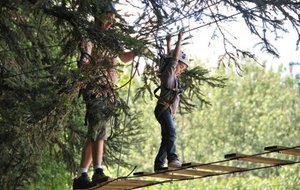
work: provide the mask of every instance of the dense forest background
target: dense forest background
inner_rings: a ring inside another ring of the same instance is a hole
[[[83,38],[88,38],[100,47],[117,53],[117,48],[121,46],[136,53],[136,59],[130,64],[120,63],[117,68],[121,77],[116,87],[118,95],[124,100],[124,107],[120,107],[115,127],[108,130],[110,135],[105,147],[104,163],[112,177],[127,175],[135,165],[138,170],[152,170],[153,162],[160,140],[160,133],[158,125],[153,116],[154,101],[153,90],[157,84],[157,64],[155,36],[160,31],[168,31],[166,24],[180,22],[181,18],[193,19],[201,24],[211,23],[217,28],[212,38],[218,36],[224,40],[224,55],[220,56],[220,66],[218,70],[211,71],[203,67],[203,62],[195,60],[189,69],[182,77],[184,92],[180,109],[181,114],[176,117],[178,135],[177,142],[178,152],[183,162],[209,162],[223,159],[223,155],[232,152],[254,153],[261,152],[264,146],[272,145],[299,146],[299,87],[291,77],[282,77],[280,70],[276,74],[257,65],[255,55],[234,45],[227,36],[225,25],[236,20],[231,16],[226,15],[227,11],[238,11],[253,34],[261,40],[257,47],[276,56],[280,54],[268,39],[274,34],[276,38],[279,30],[285,32],[284,23],[288,21],[299,35],[299,3],[295,1],[210,1],[193,0],[189,1],[160,1],[144,0],[140,8],[146,14],[141,14],[134,26],[128,25],[122,16],[118,15],[117,22],[111,31],[103,31],[93,24],[91,16],[104,14],[100,5],[106,6],[107,1],[93,0],[84,1],[72,0],[53,1],[34,0],[22,1],[0,1],[0,162],[0,188],[5,189],[70,189],[74,175],[79,164],[80,152],[86,130],[84,123],[85,107],[81,98],[78,98],[82,77],[77,68],[78,42]],[[272,169],[239,175],[214,178],[154,187],[154,189],[300,189],[299,165],[294,166]],[[144,68],[141,72],[135,69],[143,64]],[[142,50],[149,47],[149,52],[145,54]],[[124,114],[124,108],[131,108]],[[129,5],[134,6],[130,0]]]

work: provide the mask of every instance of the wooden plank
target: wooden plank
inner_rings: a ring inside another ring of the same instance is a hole
[[[105,184],[105,188],[107,186],[115,186],[113,187],[118,186],[124,186],[128,187],[127,186],[131,187],[142,186],[152,184],[158,182],[156,181],[152,181],[136,180],[123,180],[121,181],[115,181],[106,185]]]
[[[183,167],[192,168],[202,169],[215,171],[230,172],[244,171],[248,170],[247,168],[235,167],[230,166],[216,165],[205,164],[195,163],[186,163],[188,164],[184,164]]]
[[[97,184],[97,185],[87,189],[75,189],[78,190],[97,190],[101,188],[103,186],[114,181],[115,181],[115,179],[111,179],[111,180],[104,182],[100,184]]]
[[[149,185],[157,183],[157,181],[153,181],[137,180],[117,179],[119,180],[116,180],[109,182],[105,184],[100,185],[97,187],[92,188],[95,190],[106,189],[113,190],[130,189],[147,185]]]
[[[247,168],[233,167],[229,166],[215,165],[201,165],[203,166],[199,166],[195,168],[202,169],[213,170],[225,172],[232,172],[243,171],[247,170]]]
[[[156,183],[156,181],[152,181],[138,180],[119,180],[121,181],[117,180],[119,181],[114,181],[110,183],[106,184],[109,186],[117,186],[115,185],[120,186],[118,185],[127,186],[133,186],[140,185],[138,186],[147,185],[152,183]]]
[[[134,175],[138,177],[148,177],[161,178],[174,179],[178,180],[191,178],[189,176],[177,175],[173,175],[169,173],[173,171],[167,170],[163,170],[165,171],[155,173],[147,172],[141,172],[135,173],[132,175]]]
[[[285,154],[296,156],[300,156],[300,149],[292,148],[281,146],[268,146],[270,147],[265,147],[264,150],[268,151],[281,152]]]
[[[94,189],[95,190],[104,190],[102,189],[109,190],[118,190],[131,189],[131,187],[128,188],[124,187],[120,186],[122,187],[113,187],[105,186],[101,186]]]
[[[180,174],[195,176],[212,176],[218,174],[216,173],[209,172],[203,171],[194,170],[186,169],[183,169],[179,170],[171,171],[171,173]]]
[[[236,159],[244,161],[246,161],[254,163],[261,163],[266,164],[279,165],[292,164],[296,162],[290,161],[277,159],[271,158],[261,157],[259,156],[247,155],[236,153],[234,153],[232,154],[225,155],[225,159]]]

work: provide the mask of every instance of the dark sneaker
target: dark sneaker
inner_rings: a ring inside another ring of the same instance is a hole
[[[162,166],[154,166],[154,172],[159,172],[166,169],[167,168],[165,168]]]
[[[175,160],[173,160],[168,163],[168,167],[171,168],[181,168],[182,166],[182,162],[177,159]]]
[[[105,182],[111,179],[108,175],[107,177],[103,172],[103,169],[99,168],[97,168],[94,173],[92,177],[92,182],[95,184],[97,184]]]
[[[82,174],[79,178],[75,178],[73,181],[73,190],[80,189],[85,189],[93,187],[94,185],[89,179],[87,173],[82,173]]]

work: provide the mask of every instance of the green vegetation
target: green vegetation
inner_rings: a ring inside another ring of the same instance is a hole
[[[157,1],[145,1],[145,12],[152,16],[143,13],[136,24],[140,26],[139,31],[134,31],[134,27],[127,24],[123,18],[119,18],[113,29],[108,31],[102,31],[89,19],[94,15],[100,15],[104,13],[96,7],[105,1],[96,0],[80,1],[75,0],[27,1],[0,1],[0,156],[0,187],[5,190],[20,189],[30,190],[37,189],[69,189],[80,158],[80,151],[86,130],[84,123],[85,106],[78,96],[82,78],[77,68],[78,42],[83,38],[88,38],[98,46],[117,55],[120,45],[140,55],[145,47],[155,47],[152,34],[159,29],[166,30],[164,20],[171,15],[166,22],[172,22],[179,17],[204,10],[205,4],[197,6],[187,3],[184,9],[178,9],[177,1],[171,1],[168,7]],[[300,144],[299,139],[299,90],[291,78],[283,78],[277,73],[273,73],[252,65],[251,61],[246,61],[242,77],[236,75],[230,70],[225,69],[212,74],[198,63],[182,76],[185,92],[182,98],[181,111],[184,115],[176,117],[178,136],[178,154],[183,161],[209,162],[223,159],[223,155],[232,152],[254,153],[262,151],[263,146],[276,145],[292,146]],[[157,82],[156,72],[157,68],[153,51],[143,55],[147,59],[144,72],[132,81],[130,98],[127,106],[127,92],[129,85],[117,91],[124,103],[118,107],[118,120],[114,121],[115,126],[108,130],[111,135],[106,147],[104,161],[111,176],[116,177],[118,163],[121,167],[119,175],[127,175],[135,165],[138,171],[145,170],[152,171],[153,163],[160,141],[160,130],[153,114],[155,103],[152,92]],[[232,177],[222,177],[164,185],[165,189],[264,189],[299,189],[299,165],[291,167],[253,172]],[[279,30],[284,30],[282,20],[289,19],[295,26],[299,26],[299,19],[294,19],[292,15],[298,15],[298,10],[294,2],[267,1],[255,11],[250,11],[247,3],[240,1],[235,6],[225,0],[215,3],[216,7],[225,5],[230,11],[233,7],[243,13],[244,18],[248,26],[255,31],[257,19]],[[226,52],[223,58],[238,64],[236,56],[247,55],[253,58],[252,54],[241,50],[234,46],[235,53]],[[120,63],[117,68],[120,72],[120,85],[126,83],[130,78],[127,66]],[[222,14],[207,11],[204,20],[200,19],[201,24],[225,18]],[[286,13],[284,18],[269,17],[272,12],[264,14],[268,6]],[[264,34],[261,46],[277,56]],[[234,45],[224,35],[224,42]],[[122,112],[129,106],[127,116]],[[224,88],[225,81],[222,76],[229,77]],[[149,189],[161,189],[160,185]],[[174,9],[174,15],[167,12]],[[287,11],[281,7],[288,7]]]
[[[207,88],[203,89],[211,102],[211,106],[199,107],[191,113],[176,117],[177,127],[177,147],[179,155],[184,162],[195,162],[206,163],[221,160],[223,160],[225,154],[236,152],[251,154],[262,152],[265,146],[275,145],[294,146],[300,145],[299,138],[300,118],[298,114],[300,110],[299,95],[299,88],[295,83],[294,79],[288,77],[283,79],[280,73],[275,73],[271,71],[265,71],[264,68],[256,66],[248,61],[248,65],[244,69],[243,76],[239,76],[231,71],[226,71],[228,78],[226,87],[217,89]],[[300,164],[292,167],[261,170],[232,177],[218,177],[210,179],[205,179],[195,182],[183,182],[178,184],[164,185],[162,189],[279,189],[300,189]],[[157,152],[160,140],[160,130],[151,113],[144,112],[144,117],[148,119],[144,124],[147,139],[130,153],[127,158],[134,165],[138,165],[138,171],[152,170],[152,163]],[[153,109],[154,105],[147,102],[147,105],[139,106],[135,109],[148,110]],[[201,105],[199,102],[195,101],[195,105]],[[159,189],[162,187],[158,186],[152,189]],[[283,157],[289,159],[291,157]]]
[[[239,76],[227,70],[228,81],[226,87],[214,89],[205,86],[203,90],[211,102],[210,106],[200,106],[191,113],[176,116],[178,137],[177,147],[180,158],[185,162],[200,162],[205,163],[222,160],[224,155],[233,152],[238,152],[251,154],[261,152],[265,146],[272,145],[294,146],[299,145],[299,114],[299,89],[292,78],[282,78],[280,73],[273,73],[248,62],[248,66],[244,69],[243,76]],[[198,180],[153,186],[145,189],[152,190],[156,189],[171,190],[179,189],[229,190],[296,190],[300,189],[300,164],[294,165],[243,173],[239,174],[205,178]],[[121,167],[120,176],[127,175],[137,165],[136,171],[152,171],[154,159],[158,149],[160,140],[160,129],[153,115],[154,101],[147,97],[145,100],[139,99],[135,103],[130,102],[132,111],[140,112],[139,125],[142,129],[142,137],[130,145],[130,150],[123,152],[122,158],[130,164],[127,168]],[[32,188],[41,189],[48,183],[52,185],[54,189],[63,189],[71,183],[70,175],[64,170],[64,166],[55,164],[60,160],[48,160],[46,168],[42,167],[39,169],[40,173],[34,180],[34,185],[29,185],[28,189]],[[117,166],[107,168],[112,176],[116,177]],[[137,88],[140,84],[136,82],[133,87]],[[199,105],[196,99],[194,104]],[[284,157],[290,160],[291,157]]]

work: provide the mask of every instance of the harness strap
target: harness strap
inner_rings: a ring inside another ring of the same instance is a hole
[[[154,90],[154,94],[157,99],[159,99],[159,95],[157,95],[158,90],[162,87],[160,86],[159,86]]]
[[[164,106],[160,112],[159,113],[157,117],[157,118],[161,118],[159,117],[172,105],[167,103],[168,102],[158,102],[158,104],[160,104]]]
[[[167,89],[171,91],[176,92],[176,95],[174,95],[171,101],[158,101],[158,104],[160,104],[164,106],[163,108],[158,115],[158,119],[169,107],[170,109],[170,106],[174,103],[177,96],[181,91],[182,90],[178,89],[175,90],[167,88]],[[159,99],[159,96],[155,93],[162,87],[160,86],[154,90],[155,97]]]
[[[154,91],[154,93],[155,97],[159,99],[159,97],[161,96],[157,95],[157,93],[160,89],[162,87],[166,89],[167,90],[172,91],[178,93],[176,95],[181,93],[183,91],[181,89],[177,88],[168,88],[164,86],[158,86]]]

